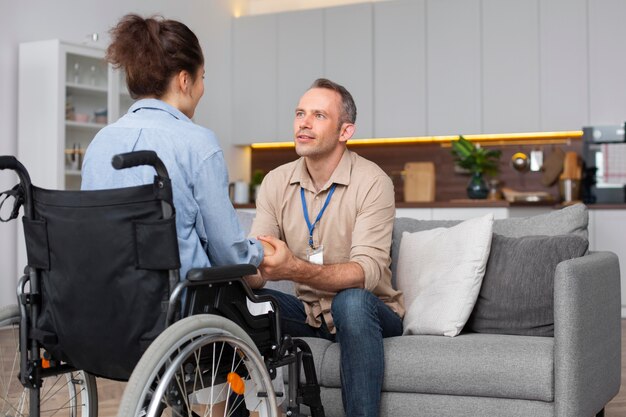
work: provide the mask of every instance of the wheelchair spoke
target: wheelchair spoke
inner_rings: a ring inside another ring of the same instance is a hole
[[[24,390],[20,396],[18,403],[14,406],[8,399],[8,397],[0,397],[5,403],[6,407],[3,406],[0,410],[2,416],[6,415],[10,417],[9,411],[14,411],[16,416],[20,416],[24,415],[23,413],[25,401],[26,390]]]
[[[212,357],[211,380],[211,385],[210,389],[211,391],[210,404],[214,404],[216,399],[221,397],[220,396],[223,392],[225,385],[222,385],[220,390],[215,397],[214,394],[214,389],[217,379],[218,365],[221,361],[224,349],[225,343],[222,341],[220,350],[219,355],[216,362],[215,358],[215,354],[216,342],[212,346]],[[207,410],[210,411],[210,416],[213,417],[213,407],[211,407]]]
[[[27,417],[31,415],[31,389],[23,387],[19,381],[20,363],[19,336],[19,325],[20,319],[19,310],[14,305],[7,308],[0,308],[0,416]],[[77,371],[43,378],[39,392],[40,417],[94,417],[97,413],[97,394],[94,377],[83,372]]]
[[[65,388],[65,384],[61,383],[61,378],[66,378],[63,374],[62,376],[57,376],[54,380],[50,379],[50,381],[46,380],[43,385],[47,387],[46,391],[41,393],[41,402],[44,403],[48,402],[62,390]],[[77,395],[73,392],[61,407],[67,404],[74,399]]]
[[[246,406],[246,394],[252,401],[251,408],[258,408],[262,417],[275,417],[279,415],[272,395],[254,398],[256,392],[273,393],[270,377],[256,347],[245,332],[226,319],[218,316],[208,315],[197,315],[182,319],[165,330],[150,347],[136,367],[120,405],[120,415],[138,416],[147,411],[149,416],[174,417],[232,417]],[[223,330],[222,323],[228,328]]]
[[[190,361],[186,361],[180,365],[172,383],[173,387],[169,390],[170,394],[160,399],[164,407],[169,410],[172,416],[201,416],[195,412],[200,412],[203,417],[219,417],[228,417],[233,415],[238,407],[245,406],[245,399],[243,395],[233,396],[230,382],[218,383],[218,375],[225,372],[234,373],[241,369],[245,373],[243,368],[245,355],[236,347],[232,347],[232,358],[224,358],[225,348],[229,346],[226,342],[213,343],[210,349],[211,369],[203,369],[202,349],[195,350],[190,357]],[[205,381],[207,375],[211,380],[210,386],[206,386]],[[222,414],[220,404],[225,407]],[[242,382],[250,380],[249,375]],[[159,376],[157,385],[162,382]],[[226,362],[230,364],[225,369]]]
[[[60,411],[67,410],[71,411],[85,406],[83,399],[86,394],[84,384],[80,378],[76,378],[73,373],[61,375],[51,380],[45,380],[43,385],[47,387],[41,398],[42,409],[41,413],[50,417],[56,416]],[[58,404],[54,404],[63,398],[64,402]],[[78,383],[79,389],[75,389]]]

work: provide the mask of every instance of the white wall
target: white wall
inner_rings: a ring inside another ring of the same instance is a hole
[[[17,78],[18,46],[21,42],[56,38],[77,42],[85,40],[87,34],[97,32],[101,34],[103,47],[107,42],[106,32],[126,13],[135,12],[145,15],[159,14],[185,22],[198,35],[203,47],[206,63],[205,95],[196,112],[195,121],[214,130],[220,139],[233,179],[245,179],[249,172],[249,151],[232,146],[233,123],[232,104],[232,56],[231,11],[237,3],[248,5],[253,0],[184,0],[177,2],[162,0],[111,0],[107,2],[90,0],[46,0],[6,1],[0,3],[0,154],[17,154]],[[578,30],[576,40],[569,43],[579,46],[581,37],[588,37],[591,53],[584,47],[565,52],[566,66],[572,63],[564,78],[557,71],[543,76],[552,79],[583,79],[584,89],[559,92],[541,98],[544,105],[557,100],[563,103],[563,118],[571,118],[571,103],[577,103],[575,114],[586,114],[591,123],[620,123],[626,110],[623,98],[626,87],[626,60],[615,40],[624,38],[626,26],[618,24],[618,18],[626,13],[626,0],[541,0],[536,2],[546,16],[553,16],[543,31],[551,33]],[[13,301],[15,281],[19,272],[14,264],[17,221],[9,224],[0,224],[0,306]],[[9,188],[15,183],[15,176],[0,172],[0,191]],[[548,44],[541,59],[562,62]],[[451,3],[441,1],[441,5],[432,3],[434,12]],[[444,35],[431,27],[430,36]],[[565,5],[569,14],[558,20]],[[485,4],[499,4],[489,0],[484,0]]]
[[[17,58],[16,53],[17,47],[13,45],[12,36],[15,32],[16,22],[6,9],[13,8],[13,3],[0,2],[0,93],[0,133],[0,155],[16,155],[17,119],[16,109],[17,105]],[[15,245],[16,235],[16,222],[0,224],[0,306],[13,302],[14,284],[16,273],[15,263],[16,255]],[[0,190],[4,191],[12,186],[16,181],[16,176],[12,174],[0,173]]]
[[[31,0],[27,1],[0,1],[0,155],[15,155],[17,151],[17,125],[18,45],[22,42],[57,38],[74,42],[83,42],[88,34],[96,32],[101,35],[101,45],[106,46],[108,38],[107,32],[124,14],[132,12],[144,15],[160,14],[165,17],[183,21],[195,32],[201,41],[205,56],[207,75],[205,82],[206,93],[196,112],[195,122],[213,129],[220,138],[228,138],[230,134],[230,5],[228,0],[186,0],[175,2],[164,0],[112,0],[106,1],[82,0]],[[15,284],[19,272],[14,261],[16,257],[15,245],[18,222],[0,223],[0,306],[15,302]],[[0,190],[6,190],[15,184],[16,176],[3,171],[0,175]],[[229,147],[222,144],[228,152]]]

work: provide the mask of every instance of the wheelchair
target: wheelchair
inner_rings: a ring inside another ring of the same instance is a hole
[[[96,377],[128,381],[119,408],[118,417],[257,415],[271,417],[282,415],[325,417],[311,351],[304,341],[281,334],[278,304],[269,296],[256,296],[242,277],[257,272],[252,264],[191,269],[183,280],[179,280],[179,260],[171,182],[164,164],[152,150],[116,155],[111,162],[116,170],[150,165],[156,172],[154,183],[119,189],[87,191],[45,190],[32,185],[26,168],[13,156],[0,156],[0,170],[14,170],[20,182],[2,195],[14,204],[4,222],[17,218],[21,206],[28,264],[17,286],[17,305],[0,308],[0,417],[43,416],[97,417],[98,407]],[[272,309],[263,315],[252,315],[246,303],[270,302]],[[277,370],[287,367],[286,385]]]

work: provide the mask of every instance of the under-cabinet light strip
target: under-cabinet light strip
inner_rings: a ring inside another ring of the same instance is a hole
[[[518,145],[530,142],[541,144],[555,144],[566,143],[570,140],[580,139],[582,136],[582,131],[562,131],[558,132],[531,132],[499,134],[483,134],[463,135],[467,140],[478,142],[496,142],[493,144],[504,145],[513,144]],[[434,143],[439,143],[443,145],[448,145],[452,141],[458,139],[459,135],[448,135],[446,136],[429,136],[390,138],[352,139],[348,141],[348,145],[382,145],[405,144]],[[293,142],[272,142],[268,143],[254,143],[249,146],[254,149],[267,149],[292,148],[295,146]]]

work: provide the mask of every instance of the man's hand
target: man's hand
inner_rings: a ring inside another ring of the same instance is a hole
[[[256,274],[252,275],[245,276],[244,278],[248,284],[252,289],[256,289],[261,288],[265,285],[265,280],[258,269]],[[275,252],[275,248],[269,243],[265,241],[260,241],[264,249],[264,258],[273,255]]]
[[[264,280],[270,281],[289,280],[297,283],[304,284],[319,290],[335,292],[348,288],[364,288],[364,270],[357,262],[349,262],[341,264],[320,265],[309,262],[296,257],[283,241],[271,236],[258,236],[259,240],[272,246],[276,251],[270,255],[266,253],[259,269]]]
[[[264,249],[264,257],[273,255],[275,253],[275,249],[274,246],[266,241],[261,240],[261,243]]]
[[[266,249],[264,257],[259,269],[262,275],[265,280],[276,281],[286,279],[292,279],[296,270],[298,260],[284,242],[272,236],[257,236],[265,248],[272,247],[269,251]]]

